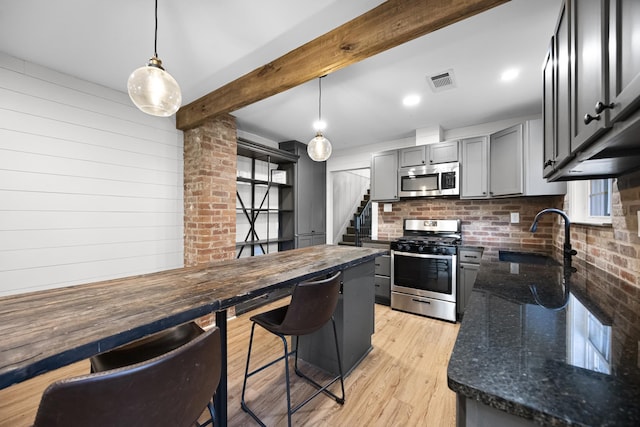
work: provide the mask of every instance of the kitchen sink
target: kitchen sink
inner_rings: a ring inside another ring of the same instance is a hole
[[[552,266],[556,266],[560,264],[548,255],[530,252],[521,252],[513,251],[499,250],[499,260],[501,261],[524,264],[532,264]]]

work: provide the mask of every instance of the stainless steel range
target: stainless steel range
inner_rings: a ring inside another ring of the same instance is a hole
[[[403,237],[391,243],[391,308],[450,321],[456,322],[456,302],[457,292],[456,279],[458,246],[461,241],[461,229],[460,220],[444,220],[404,219]]]

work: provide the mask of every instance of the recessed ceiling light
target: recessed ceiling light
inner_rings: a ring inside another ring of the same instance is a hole
[[[412,95],[408,95],[404,97],[402,101],[404,106],[409,107],[415,106],[419,104],[421,99],[419,95],[413,94]]]
[[[520,70],[516,68],[512,68],[504,71],[501,76],[501,80],[505,82],[513,81],[514,80],[518,77]]]

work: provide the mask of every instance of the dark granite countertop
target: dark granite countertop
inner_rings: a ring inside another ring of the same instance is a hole
[[[483,260],[448,366],[448,385],[456,393],[503,411],[532,420],[543,425],[582,425],[605,426],[640,425],[640,290],[589,264],[573,260],[574,273],[562,265],[529,264],[498,261],[488,257]]]

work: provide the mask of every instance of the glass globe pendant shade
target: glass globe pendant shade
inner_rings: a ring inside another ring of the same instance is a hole
[[[326,161],[330,156],[332,152],[332,147],[330,141],[322,135],[322,134],[319,130],[315,137],[308,143],[307,148],[307,152],[310,158],[315,161]]]
[[[149,60],[148,64],[133,71],[129,77],[127,85],[129,95],[133,103],[142,111],[148,114],[156,116],[167,117],[173,115],[180,108],[182,100],[180,88],[175,79],[163,69],[161,60],[154,56]]]

